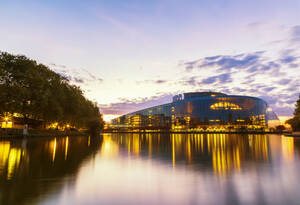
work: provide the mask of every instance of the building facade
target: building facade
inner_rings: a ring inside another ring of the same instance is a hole
[[[269,108],[267,103],[261,99],[255,97],[231,95],[227,95],[223,93],[211,92],[194,92],[192,93],[186,93],[177,95],[173,97],[173,102],[152,107],[127,114],[112,120],[110,127],[112,129],[147,130],[202,131],[222,131],[247,130],[258,130],[265,131],[268,127],[268,121],[273,120],[278,120],[276,114]]]

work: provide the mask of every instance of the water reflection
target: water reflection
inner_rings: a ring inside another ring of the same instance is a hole
[[[283,157],[285,161],[293,161],[294,159],[294,138],[290,137],[282,137],[281,139],[282,151]]]
[[[42,139],[22,140],[0,141],[0,204],[14,204],[35,203],[35,200],[44,194],[49,194],[58,190],[57,185],[63,183],[65,178],[75,175],[83,160],[98,150],[101,142],[100,138],[94,139],[90,142],[92,147],[87,147],[88,138],[83,137],[73,138],[70,140],[68,136],[64,138],[54,138]]]
[[[245,135],[211,134],[138,134],[134,133],[132,134],[111,134],[103,136],[103,144],[101,152],[103,154],[118,155],[120,149],[128,153],[129,156],[148,156],[148,158],[154,157],[156,159],[171,161],[174,169],[177,163],[188,165],[201,165],[206,164],[206,168],[211,168],[216,175],[225,176],[233,171],[240,171],[243,164],[248,161],[262,162],[266,162],[270,161],[269,151],[268,136],[264,135]],[[211,166],[207,166],[210,162]]]
[[[22,149],[13,147],[11,145],[9,142],[2,142],[4,143],[0,143],[0,175],[1,175],[5,174],[7,179],[11,179],[15,171],[19,168],[21,157],[24,156],[24,152],[25,153]]]
[[[100,137],[73,137],[6,141],[0,141],[0,204],[246,204],[297,204],[300,199],[298,192],[300,185],[296,182],[300,181],[300,162],[299,157],[300,143],[298,139],[275,135],[193,134],[136,134],[105,134]]]

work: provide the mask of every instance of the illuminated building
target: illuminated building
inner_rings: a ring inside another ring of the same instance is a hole
[[[231,95],[227,95],[223,93],[211,92],[191,92],[173,96],[173,102],[141,110],[121,116],[121,117],[114,119],[109,127],[113,129],[117,129],[124,128],[134,130],[161,130],[184,131],[210,131],[215,132],[230,131],[253,130],[265,131],[268,127],[268,121],[274,120],[278,120],[276,114],[271,110],[266,102],[261,99],[255,97]]]
[[[8,128],[19,129],[23,129],[24,127],[25,122],[23,114],[15,113],[4,112],[0,118],[0,128]],[[43,128],[43,121],[34,119],[33,118],[32,116],[28,116],[26,124],[31,128]]]

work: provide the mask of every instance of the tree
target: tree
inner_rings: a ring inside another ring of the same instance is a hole
[[[29,120],[37,120],[42,121],[46,124],[57,122],[61,124],[68,124],[79,127],[83,127],[98,130],[104,125],[97,105],[85,98],[82,91],[79,87],[70,84],[68,79],[52,71],[46,66],[28,58],[24,56],[12,55],[4,52],[0,52],[0,114],[8,113],[18,113],[22,115],[25,123]]]
[[[295,107],[296,105],[296,108],[294,112],[294,117],[286,121],[286,123],[290,124],[293,130],[296,131],[300,131],[300,96],[299,94],[299,99],[297,101]]]
[[[278,132],[282,132],[287,128],[283,125],[277,125],[275,128],[276,131]]]

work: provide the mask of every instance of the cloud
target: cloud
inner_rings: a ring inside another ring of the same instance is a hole
[[[66,65],[61,65],[53,63],[48,64],[52,67],[64,68],[68,68],[67,67]]]
[[[60,72],[56,71],[56,73],[70,81],[73,79],[71,75],[69,75],[65,72]]]
[[[168,80],[160,79],[158,80],[148,80],[136,81],[136,82],[138,85],[141,84],[149,83],[154,84],[163,84],[168,82]]]
[[[293,56],[287,56],[279,60],[283,63],[290,63],[294,62],[297,58]]]
[[[296,68],[300,67],[299,64],[291,63],[293,64],[289,64],[289,67],[292,68]]]
[[[219,81],[222,83],[228,82],[232,82],[231,77],[229,73],[224,73],[226,74],[222,74],[218,76]]]
[[[288,79],[280,79],[282,80],[278,81],[278,84],[283,85],[289,84],[288,83],[292,80]]]
[[[94,82],[99,83],[103,83],[104,79],[96,76],[92,74],[88,71],[85,69],[71,69],[69,68],[65,65],[60,65],[52,63],[48,66],[53,69],[52,70],[69,80],[71,83],[83,85],[87,85]]]
[[[202,80],[202,84],[212,84],[218,82],[223,83],[232,82],[232,81],[231,77],[229,73],[225,73],[223,74],[222,74],[215,76],[210,77]]]
[[[186,70],[187,71],[189,71],[193,69],[194,67],[198,62],[198,60],[193,61],[187,62],[184,63]]]
[[[223,57],[219,55],[217,56],[206,57],[205,60],[210,60],[208,61],[215,60],[216,60],[220,58],[221,57]]]
[[[74,77],[73,80],[74,82],[82,84],[80,83],[84,83],[84,80],[81,78]]]
[[[261,60],[261,57],[264,52],[260,51],[258,52],[246,54],[241,54],[233,56],[225,55],[221,55],[206,57],[198,60],[186,62],[182,63],[185,67],[186,71],[190,71],[195,69],[204,68],[218,67],[220,72],[221,71],[229,71],[234,68],[238,69],[247,68],[257,65]]]
[[[211,84],[216,82],[217,80],[217,76],[212,76],[214,77],[210,77],[202,80],[202,83],[205,84]]]
[[[300,25],[298,25],[291,28],[291,43],[299,43],[300,41]]]
[[[243,55],[233,56],[226,56],[210,57],[205,58],[203,62],[202,62],[197,66],[200,68],[205,68],[214,66],[218,66],[219,67],[219,71],[229,70],[235,68],[239,69],[244,68],[248,68],[246,67],[252,66],[257,64],[260,58],[260,53],[256,53],[254,54]]]
[[[160,84],[168,82],[165,80],[156,80],[155,83]]]
[[[201,81],[200,83],[194,75],[193,77],[191,77],[187,79],[182,79],[181,84],[186,85],[194,86],[202,84],[201,83]]]
[[[110,114],[115,114],[120,115],[146,108],[162,104],[163,103],[167,103],[171,102],[171,101],[173,94],[160,94],[162,95],[153,96],[148,98],[134,99],[118,99],[121,101],[117,103],[105,104],[100,105],[100,109],[102,113],[107,115]]]
[[[300,59],[297,54],[299,50],[295,48],[287,47],[287,49],[279,51],[277,55],[269,56],[267,51],[262,51],[247,53],[243,53],[235,55],[218,55],[205,57],[192,61],[180,63],[184,70],[189,70],[178,82],[187,88],[196,90],[199,87],[205,87],[206,90],[211,90],[223,92],[228,94],[245,95],[263,98],[266,102],[270,104],[279,115],[292,115],[294,107],[294,103],[297,99],[300,91],[299,89],[300,85],[300,71],[298,66],[300,63]]]
[[[269,92],[275,89],[277,87],[267,87],[263,89],[263,91],[268,92]]]
[[[247,24],[247,27],[251,29],[257,29],[265,25],[265,23],[259,22],[254,22]]]
[[[101,83],[105,80],[102,78],[100,78],[94,75],[87,70],[86,69],[82,69],[83,71],[87,73],[90,78],[89,80],[93,81],[97,81],[97,82]]]

